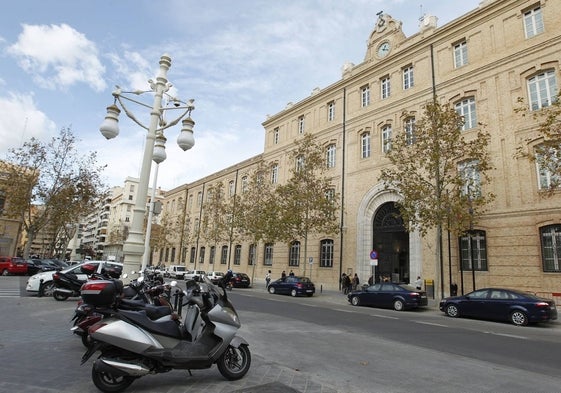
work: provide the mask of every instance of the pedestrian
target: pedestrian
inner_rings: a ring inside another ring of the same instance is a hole
[[[345,275],[343,282],[344,286],[344,294],[347,294],[351,292],[352,288],[352,284],[351,279],[349,275]]]
[[[368,280],[368,284],[369,286],[373,285],[374,281],[373,275],[371,275]]]
[[[360,282],[359,278],[357,274],[358,273],[355,273],[351,283],[352,285],[352,289],[355,290],[357,289]]]
[[[415,286],[417,290],[421,290],[422,288],[422,281],[420,276],[417,276],[417,280],[415,282]]]
[[[291,277],[295,276],[294,275],[294,273],[291,269],[289,275]]]
[[[281,274],[281,279],[284,281],[286,278],[286,272],[283,270]]]
[[[268,274],[267,272],[265,279],[266,283],[266,288],[268,289],[269,284],[271,279],[271,270],[268,270]]]

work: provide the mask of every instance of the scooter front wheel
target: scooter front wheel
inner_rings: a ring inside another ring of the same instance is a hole
[[[221,374],[228,380],[237,380],[242,378],[246,374],[250,367],[251,363],[251,356],[250,351],[247,345],[241,345],[237,348],[229,346],[216,363]]]
[[[97,371],[94,366],[92,369],[92,380],[95,386],[101,391],[105,393],[115,393],[120,392],[124,390],[131,385],[135,378],[131,376],[115,376],[109,373],[101,371]]]

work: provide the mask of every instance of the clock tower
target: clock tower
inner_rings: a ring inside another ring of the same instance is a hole
[[[369,37],[367,51],[365,58],[365,61],[380,61],[393,53],[398,45],[406,38],[401,28],[402,22],[394,19],[389,15],[382,12],[377,13],[378,18],[375,24],[374,29]]]

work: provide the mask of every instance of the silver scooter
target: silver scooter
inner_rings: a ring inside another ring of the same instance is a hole
[[[176,369],[192,370],[209,368],[216,364],[220,373],[228,380],[236,380],[242,378],[250,368],[251,356],[247,342],[235,333],[241,327],[237,313],[227,297],[224,287],[215,286],[207,277],[203,277],[200,282],[188,281],[179,312],[153,320],[148,317],[145,311],[129,311],[116,308],[113,314],[90,327],[88,331],[94,343],[83,356],[81,364],[85,363],[97,350],[101,351],[101,355],[95,360],[92,370],[92,379],[95,386],[103,392],[120,392],[127,388],[136,379],[144,375],[166,372]],[[117,297],[111,286],[112,281],[97,281],[86,284],[82,289],[82,296],[86,302],[101,305],[114,302]],[[181,321],[181,309],[185,309],[185,318]]]

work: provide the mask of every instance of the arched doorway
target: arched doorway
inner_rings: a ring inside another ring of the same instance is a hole
[[[409,253],[409,236],[403,224],[403,220],[398,209],[393,202],[386,202],[379,206],[374,215],[373,222],[373,237],[372,241],[373,247],[378,253],[378,265],[375,271],[375,281],[379,282],[386,279],[396,282],[410,282]]]

